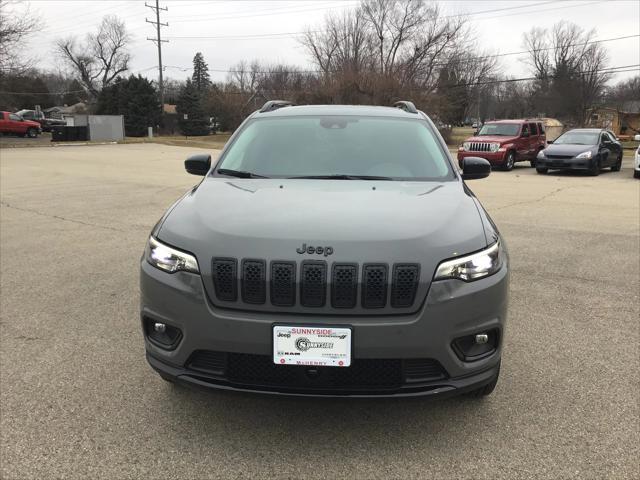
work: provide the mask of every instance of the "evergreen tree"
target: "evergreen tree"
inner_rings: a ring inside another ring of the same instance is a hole
[[[102,89],[99,95],[96,107],[96,114],[124,115],[125,135],[130,136],[146,136],[148,126],[155,126],[159,120],[159,106],[157,92],[152,83],[147,79],[139,75],[135,76],[131,75],[128,79],[119,78],[111,85]]]
[[[192,82],[194,83],[195,87],[198,92],[203,93],[211,83],[210,78],[208,71],[208,67],[201,52],[197,52],[193,59],[193,69]]]
[[[180,94],[176,105],[176,109],[178,114],[178,127],[184,135],[199,136],[210,134],[209,120],[205,114],[202,99],[196,87],[194,82],[188,79]],[[183,118],[186,114],[187,118]]]
[[[85,101],[86,97],[86,94],[81,84],[74,78],[68,85],[66,89],[68,93],[65,93],[62,99],[62,104],[70,106],[77,103]]]

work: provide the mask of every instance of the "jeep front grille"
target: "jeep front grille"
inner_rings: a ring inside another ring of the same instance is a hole
[[[315,261],[302,261],[301,284],[300,289],[301,305],[308,307],[320,307],[324,306],[326,297],[326,263]]]
[[[490,150],[490,143],[482,142],[471,142],[469,147],[469,151],[485,152],[489,152]]]
[[[414,307],[420,282],[420,266],[416,264],[400,263],[392,265],[368,263],[361,266],[355,263],[337,263],[329,264],[324,261],[306,260],[299,263],[292,261],[274,261],[270,263],[260,259],[246,259],[214,258],[212,264],[213,287],[216,298],[228,306],[242,302],[249,305],[263,305],[270,304],[277,307],[292,307],[298,306],[315,309],[327,306],[333,309],[353,309],[360,307],[367,309],[383,309],[389,306],[394,309],[408,309]]]
[[[296,266],[295,262],[273,262],[271,265],[271,304],[278,306],[294,306],[296,295]]]
[[[237,261],[234,259],[222,259],[218,258],[213,260],[213,270],[212,268],[213,281],[216,295],[220,300],[227,301],[236,301],[237,297]]]
[[[242,297],[244,302],[254,304],[264,304],[266,296],[265,275],[265,262],[262,260],[248,260],[244,259],[242,263]]]

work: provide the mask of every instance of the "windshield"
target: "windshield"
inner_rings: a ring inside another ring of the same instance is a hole
[[[498,123],[488,123],[483,126],[477,136],[517,136],[520,128],[520,124]]]
[[[300,116],[253,119],[246,124],[217,166],[224,169],[251,173],[255,176],[276,177],[340,176],[347,177],[368,176],[386,177],[393,179],[415,180],[419,179],[440,180],[455,178],[445,153],[426,122],[399,118],[346,116]]]
[[[599,132],[580,131],[576,130],[577,131],[570,131],[565,133],[556,139],[553,143],[556,144],[563,144],[586,145],[594,145],[598,144]]]

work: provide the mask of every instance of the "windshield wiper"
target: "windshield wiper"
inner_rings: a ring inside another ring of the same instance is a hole
[[[384,176],[355,175],[346,174],[334,174],[330,175],[310,175],[302,176],[286,177],[292,179],[318,179],[341,180],[385,180],[389,181],[394,179],[393,178]]]
[[[237,170],[223,168],[219,168],[216,172],[222,175],[231,176],[241,178],[270,178],[265,176],[252,173],[252,172]]]

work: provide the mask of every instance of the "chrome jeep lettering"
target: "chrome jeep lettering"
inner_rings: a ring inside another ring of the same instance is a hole
[[[306,254],[304,253],[313,254],[318,254],[326,256],[333,255],[334,251],[333,247],[329,246],[313,246],[303,243],[301,247],[296,248],[296,252],[299,254]]]

